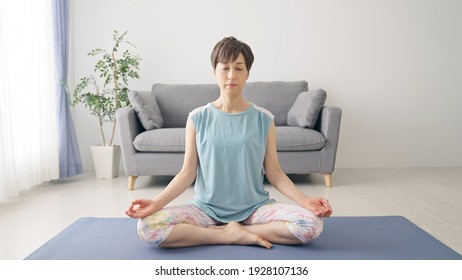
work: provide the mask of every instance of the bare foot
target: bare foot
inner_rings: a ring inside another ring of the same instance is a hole
[[[248,245],[258,245],[266,248],[271,250],[272,244],[265,240],[259,236],[250,232],[246,230],[243,226],[236,222],[229,222],[224,229],[225,233],[229,239],[231,244]]]

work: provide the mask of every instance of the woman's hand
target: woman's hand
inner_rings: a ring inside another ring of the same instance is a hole
[[[329,217],[332,213],[332,209],[327,199],[321,198],[309,198],[304,201],[304,207],[309,210],[313,212],[315,214],[320,217]]]
[[[128,216],[132,218],[142,218],[153,214],[159,210],[155,203],[152,200],[148,199],[139,199],[132,202],[128,210],[124,213]]]

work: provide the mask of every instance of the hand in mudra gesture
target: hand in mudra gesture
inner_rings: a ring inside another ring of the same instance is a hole
[[[130,206],[128,210],[124,213],[128,216],[132,218],[142,218],[151,215],[155,213],[159,210],[154,201],[153,201],[149,199],[138,199],[134,201],[133,201]]]
[[[332,209],[327,199],[317,197],[315,198],[309,198],[305,201],[303,206],[307,209],[311,211],[315,214],[320,217],[329,217],[332,213]]]

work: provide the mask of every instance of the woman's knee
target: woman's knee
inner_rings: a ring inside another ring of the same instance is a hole
[[[288,221],[287,224],[290,232],[296,237],[304,244],[309,242],[317,238],[322,233],[323,229],[323,220],[319,217],[316,216],[312,217],[307,217],[303,219],[299,219],[294,221]]]
[[[172,229],[173,225],[166,221],[165,216],[160,213],[162,210],[154,214],[143,218],[138,220],[137,230],[139,235],[141,239],[154,246],[158,247],[168,236]]]

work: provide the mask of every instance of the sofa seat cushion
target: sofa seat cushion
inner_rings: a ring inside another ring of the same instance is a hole
[[[137,135],[133,143],[136,149],[141,152],[185,152],[185,128],[162,128],[143,132]]]
[[[277,150],[280,151],[304,151],[319,150],[323,148],[325,144],[326,140],[324,136],[319,132],[315,130],[306,128],[285,126],[276,126]]]
[[[135,139],[133,143],[137,151],[142,152],[185,152],[185,128],[161,128],[140,133]],[[281,126],[276,127],[277,141],[277,151],[304,151],[319,150],[323,148],[326,140],[324,136],[315,130],[297,127]]]

